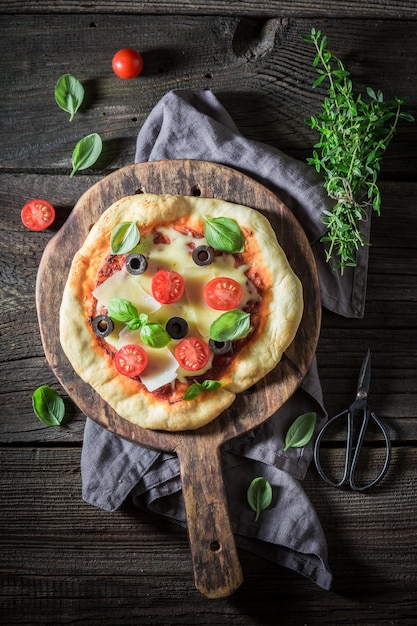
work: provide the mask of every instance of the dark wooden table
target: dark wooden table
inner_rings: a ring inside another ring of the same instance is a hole
[[[327,34],[331,48],[344,59],[359,89],[380,88],[388,99],[398,95],[408,99],[407,110],[417,116],[417,3],[413,0],[369,2],[349,1],[212,1],[198,2],[105,0],[99,3],[56,0],[2,1],[0,5],[0,198],[1,292],[0,542],[0,619],[3,624],[171,625],[344,624],[410,625],[417,623],[417,244],[417,124],[402,123],[386,155],[381,172],[382,216],[373,220],[365,318],[351,321],[325,311],[317,354],[326,406],[331,415],[350,402],[361,360],[369,345],[373,359],[372,404],[389,427],[393,442],[393,461],[387,478],[369,496],[342,492],[326,487],[311,466],[304,486],[318,513],[327,537],[335,585],[327,593],[296,574],[247,553],[239,553],[245,578],[243,585],[231,598],[210,601],[194,589],[187,535],[180,529],[126,505],[111,515],[81,501],[80,455],[85,418],[66,397],[69,419],[64,427],[45,427],[32,413],[31,393],[44,383],[62,392],[43,355],[35,307],[35,278],[43,250],[82,193],[108,173],[133,162],[137,132],[159,98],[171,88],[212,88],[245,136],[273,145],[304,161],[317,138],[303,120],[320,108],[322,92],[310,89],[315,76],[311,66],[312,50],[300,38],[314,26]],[[55,80],[65,72],[74,73],[86,86],[87,104],[71,124],[54,103]],[[101,133],[106,147],[99,165],[69,178],[71,152],[78,138],[93,131]],[[28,199],[43,196],[58,208],[55,226],[41,234],[27,231],[20,222],[20,208]],[[142,76],[132,81],[117,80],[111,70],[111,55],[122,46],[142,50],[146,65]],[[342,459],[341,442],[335,441],[331,451],[336,463]],[[378,441],[369,453],[377,458],[380,453]]]

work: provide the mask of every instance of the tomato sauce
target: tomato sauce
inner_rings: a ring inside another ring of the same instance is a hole
[[[141,392],[146,392],[159,399],[173,403],[181,400],[188,387],[195,381],[202,383],[205,380],[220,380],[241,350],[255,338],[261,332],[262,322],[262,305],[264,289],[264,281],[262,276],[250,266],[246,273],[247,277],[257,288],[261,296],[258,301],[249,301],[243,310],[250,313],[251,331],[247,337],[233,342],[231,350],[225,354],[214,354],[212,361],[212,367],[201,376],[192,375],[186,378],[186,383],[176,380],[157,389],[153,392],[149,392],[138,377],[131,378],[137,381]],[[113,273],[122,269],[128,255],[107,255],[98,273],[96,281],[96,287],[109,278]],[[104,338],[96,336],[97,343],[103,351],[113,359],[117,350],[106,342]],[[176,225],[175,229],[184,234],[191,235],[197,239],[203,237],[202,233],[195,232],[184,225]],[[170,244],[169,237],[158,231],[154,231],[154,244]],[[89,317],[88,322],[91,324],[93,318],[96,314],[97,301],[92,295],[89,310]],[[236,268],[248,263],[244,254],[234,254]],[[216,254],[220,254],[217,250]]]

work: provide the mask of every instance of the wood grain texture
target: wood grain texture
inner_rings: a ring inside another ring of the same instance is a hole
[[[101,134],[104,144],[103,156],[97,165],[101,173],[108,173],[133,162],[136,137],[139,129],[155,104],[169,90],[181,88],[211,89],[227,109],[241,132],[249,138],[272,145],[301,160],[309,156],[318,136],[305,124],[305,119],[319,111],[325,89],[312,90],[311,86],[316,77],[313,67],[314,48],[300,39],[314,26],[327,34],[329,45],[347,64],[358,91],[363,93],[368,85],[381,90],[387,99],[399,96],[408,99],[407,111],[417,114],[413,93],[417,79],[414,58],[416,28],[413,20],[395,21],[345,19],[341,30],[337,20],[314,19],[250,21],[236,17],[150,16],[99,15],[92,27],[90,15],[15,15],[5,18],[0,46],[4,74],[1,81],[12,81],[13,89],[4,88],[0,108],[2,123],[0,127],[1,163],[5,171],[65,173],[71,172],[71,155],[76,142],[83,136],[94,131]],[[403,159],[409,141],[417,142],[417,126],[401,121],[396,137],[383,162],[383,176],[414,180],[417,167],[417,154],[413,150]],[[87,99],[72,124],[68,124],[68,115],[58,108],[53,97],[54,85],[59,76],[68,71],[73,73],[84,83]],[[119,80],[111,71],[111,58],[117,49],[125,46],[138,48],[144,56],[145,70],[136,80],[128,81]]]
[[[233,596],[213,601],[194,590],[191,574],[192,568],[185,530],[138,510],[129,503],[111,515],[82,503],[79,467],[79,450],[65,447],[36,449],[0,448],[0,505],[11,513],[0,518],[0,544],[2,552],[2,618],[4,624],[63,624],[75,621],[93,626],[136,623],[156,626],[225,624],[230,622],[242,626],[276,623],[278,614],[284,624],[320,624],[326,626],[369,623],[375,625],[414,626],[417,607],[415,588],[417,581],[415,566],[417,521],[415,514],[416,450],[409,446],[395,450],[389,475],[373,494],[367,496],[336,491],[325,486],[312,471],[303,483],[325,530],[329,546],[330,564],[334,577],[334,588],[327,593],[286,570],[244,551],[239,551],[245,581]],[[333,450],[333,463],[341,463],[340,451]]]
[[[89,3],[73,0],[67,2],[63,0],[29,0],[19,7],[19,12],[34,13],[83,13],[92,14],[101,13],[137,15],[142,14],[164,15],[168,14],[203,15],[240,15],[256,17],[273,17],[277,15],[284,16],[304,17],[313,16],[333,17],[382,18],[403,19],[416,17],[417,13],[416,3],[412,0],[370,0],[366,3],[361,0],[316,0],[312,2],[305,0],[297,0],[293,2],[289,0],[268,0],[268,2],[259,2],[255,0],[231,0],[225,4],[222,0],[193,1],[175,0],[143,0],[139,3],[132,0],[104,0],[99,3],[93,2]],[[2,0],[1,11],[15,13],[17,9],[16,4],[13,0]]]
[[[233,596],[212,601],[196,591],[192,581],[192,562],[185,531],[136,510],[129,503],[111,515],[81,502],[80,455],[84,418],[57,381],[44,356],[36,317],[35,298],[36,273],[45,245],[65,222],[78,198],[102,177],[133,162],[137,132],[153,107],[165,92],[174,88],[212,88],[245,136],[281,149],[304,161],[317,138],[303,120],[319,109],[324,91],[313,90],[312,50],[299,39],[314,26],[327,34],[330,46],[346,62],[361,93],[367,85],[381,89],[387,98],[406,96],[406,109],[417,116],[416,1],[272,0],[187,2],[179,0],[81,2],[4,0],[0,4],[0,209],[0,444],[0,611],[3,624],[153,625],[232,624],[243,626],[284,623],[335,626],[415,626],[417,613],[416,523],[417,515],[415,474],[417,437],[417,335],[415,308],[417,297],[416,124],[402,123],[384,158],[381,174],[382,216],[373,220],[365,318],[348,321],[324,310],[317,355],[326,408],[333,414],[350,402],[360,363],[369,345],[374,363],[370,403],[389,426],[395,449],[389,474],[376,491],[365,497],[325,488],[311,467],[304,486],[322,522],[328,542],[335,587],[328,593],[293,573],[243,551],[238,553],[245,580]],[[46,428],[33,415],[30,398],[34,388],[46,382],[65,396],[69,419],[64,428]],[[53,87],[58,76],[67,71],[77,74],[86,87],[86,104],[71,124],[54,103]],[[106,149],[98,167],[69,178],[71,153],[77,139],[93,130],[102,133]],[[49,198],[58,209],[54,230],[31,234],[20,224],[20,206],[34,195]],[[146,69],[136,81],[118,81],[110,70],[111,53],[128,44],[145,53]],[[335,464],[341,463],[341,441],[336,439],[329,450]],[[378,442],[372,442],[371,455],[380,453]]]
[[[115,172],[97,183],[80,198],[66,223],[48,244],[40,262],[37,278],[36,299],[41,335],[45,353],[53,371],[74,401],[88,416],[116,434],[152,448],[177,453],[179,457],[196,585],[199,590],[209,597],[224,597],[234,591],[243,582],[231,528],[222,478],[219,451],[224,442],[259,425],[291,396],[308,371],[316,349],[320,330],[321,312],[318,279],[311,250],[304,233],[286,206],[267,189],[237,171],[212,163],[176,160],[132,165]],[[170,193],[219,198],[258,209],[268,217],[294,271],[303,284],[303,296],[306,303],[302,320],[295,339],[276,368],[259,383],[251,394],[239,394],[232,406],[207,426],[188,433],[170,433],[143,429],[123,419],[108,407],[96,393],[75,374],[59,343],[59,309],[50,306],[51,293],[59,300],[63,291],[74,254],[82,245],[90,229],[106,208],[122,197],[139,192]]]

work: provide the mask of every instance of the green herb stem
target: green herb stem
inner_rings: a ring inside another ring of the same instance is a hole
[[[370,87],[366,89],[369,100],[365,101],[360,94],[355,96],[351,77],[340,59],[327,49],[327,38],[313,28],[310,35],[304,36],[304,40],[314,44],[317,53],[312,64],[317,69],[318,77],[313,84],[314,89],[327,80],[328,84],[328,95],[324,99],[321,112],[307,120],[310,127],[318,132],[320,137],[313,150],[313,156],[306,160],[324,175],[324,186],[328,194],[335,202],[333,209],[324,213],[323,221],[328,230],[321,240],[327,244],[326,257],[328,262],[336,257],[335,267],[343,271],[346,266],[356,266],[357,253],[360,247],[368,245],[363,232],[362,222],[368,218],[368,209],[380,214],[381,196],[377,183],[381,159],[394,135],[400,118],[409,121],[415,121],[412,116],[401,111],[404,100],[397,98],[385,103],[381,90],[376,92]]]

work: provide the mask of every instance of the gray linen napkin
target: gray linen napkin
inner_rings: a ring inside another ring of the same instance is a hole
[[[330,589],[332,577],[328,564],[326,540],[319,520],[299,481],[304,478],[312,457],[312,442],[303,448],[283,451],[285,434],[292,421],[303,412],[316,411],[318,431],[327,419],[315,358],[310,369],[299,388],[283,407],[258,428],[225,444],[222,449],[222,466],[232,524],[238,546],[291,569],[308,578],[324,589]],[[167,93],[153,109],[138,135],[135,162],[183,158],[216,162],[233,167],[259,181],[276,193],[294,213],[305,230],[314,251],[318,269],[323,305],[336,313],[349,317],[362,317],[364,310],[368,254],[366,248],[360,251],[357,269],[345,272],[343,278],[326,263],[320,238],[324,231],[321,219],[322,211],[332,206],[320,180],[312,168],[285,155],[277,149],[244,138],[225,109],[211,91],[178,90]],[[81,462],[84,501],[108,511],[115,511],[130,494],[136,505],[185,526],[185,515],[177,456],[151,450],[120,438],[87,418]],[[246,503],[246,491],[252,479],[262,475],[273,485],[274,499],[270,508],[263,512],[258,522],[254,523],[254,515]]]

